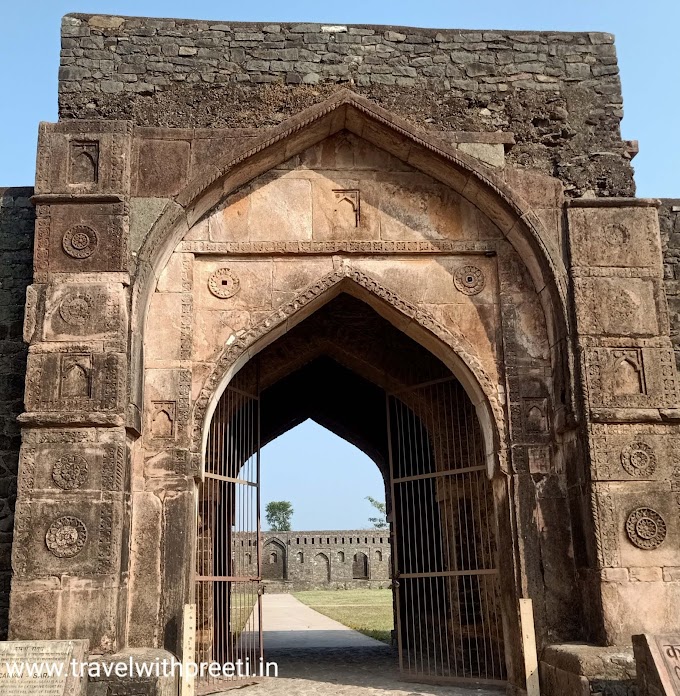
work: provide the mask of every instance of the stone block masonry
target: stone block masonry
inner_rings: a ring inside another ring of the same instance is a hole
[[[22,338],[22,328],[27,286],[32,282],[32,259],[35,212],[30,200],[33,193],[33,188],[0,188],[0,640],[7,638],[9,592],[11,573],[11,554],[17,473],[20,444],[20,430],[16,418],[24,410],[23,398],[27,350]]]
[[[670,317],[671,333],[676,359],[676,363],[680,368],[680,199],[663,199],[659,211],[659,219],[664,258],[664,277]]]
[[[391,575],[391,550],[389,529],[264,532],[262,539],[262,576],[268,592],[291,592],[313,589],[372,589],[389,587]],[[250,538],[237,536],[234,542],[234,554],[240,556],[238,567],[251,568],[256,562],[256,554]]]
[[[59,86],[60,119],[127,119],[140,125],[194,128],[273,126],[346,86],[430,131],[512,131],[517,143],[509,154],[508,164],[539,169],[564,181],[567,195],[626,196],[635,195],[630,149],[620,136],[622,100],[613,35],[598,33],[524,32],[419,29],[381,26],[328,26],[317,24],[255,24],[73,14],[63,18]]]

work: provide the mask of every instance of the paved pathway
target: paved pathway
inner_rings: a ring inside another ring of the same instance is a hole
[[[389,650],[383,643],[355,631],[307,606],[290,594],[264,594],[263,599],[263,626],[265,650],[267,654],[281,650],[385,648]],[[256,616],[252,615],[248,623],[248,630],[259,630]],[[248,636],[244,634],[244,640],[249,640]]]
[[[279,676],[241,687],[238,691],[228,690],[227,696],[345,696],[499,696],[500,691],[414,684],[399,681],[396,652],[387,645],[363,635],[311,609],[290,595],[264,594],[263,624],[266,661],[278,663]],[[257,630],[256,620],[252,616],[247,630]]]

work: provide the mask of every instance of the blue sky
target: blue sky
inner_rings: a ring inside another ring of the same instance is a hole
[[[368,518],[378,515],[365,497],[369,495],[379,500],[384,500],[384,486],[382,477],[374,462],[353,446],[312,421],[308,420],[264,447],[261,456],[261,491],[263,507],[271,500],[289,500],[294,507],[293,526],[297,530],[358,529],[369,527]]]
[[[546,0],[465,0],[408,0],[345,0],[341,3],[329,3],[316,0],[262,0],[246,3],[193,0],[189,3],[174,0],[35,0],[25,4],[9,0],[4,4],[0,33],[0,62],[2,69],[0,108],[0,186],[33,184],[37,122],[57,119],[57,83],[60,18],[68,12],[77,12],[147,16],[182,17],[238,21],[317,21],[329,23],[382,24],[451,28],[589,31],[607,31],[615,34],[622,76],[625,112],[623,137],[640,141],[641,151],[634,162],[639,196],[680,197],[680,186],[675,175],[680,169],[680,139],[678,135],[680,44],[676,33],[680,22],[679,0],[572,0],[563,3]]]
[[[1,95],[0,100],[0,186],[33,185],[38,121],[56,121],[60,17],[69,12],[214,19],[227,21],[308,22],[399,25],[452,28],[587,31],[606,31],[615,34],[622,77],[625,112],[623,138],[639,140],[641,151],[634,163],[639,196],[680,197],[680,139],[678,135],[680,44],[676,33],[680,22],[679,0],[576,0],[553,2],[544,0],[408,1],[346,0],[341,3],[326,3],[315,0],[263,0],[237,3],[194,0],[190,3],[173,0],[34,0],[29,3],[5,2],[0,30]],[[295,507],[294,525],[299,529],[350,528],[365,525],[373,510],[364,499],[367,494],[382,499],[382,481],[374,464],[351,446],[309,421],[271,444],[263,451],[263,500],[289,499]]]

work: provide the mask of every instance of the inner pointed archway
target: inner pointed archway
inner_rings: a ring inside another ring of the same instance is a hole
[[[262,350],[235,375],[218,403],[209,431],[205,474],[199,504],[199,576],[197,584],[200,636],[215,637],[214,627],[223,626],[220,657],[232,657],[245,646],[231,617],[225,622],[223,611],[233,618],[235,602],[241,622],[244,607],[260,612],[262,601],[254,589],[262,576],[262,563],[276,564],[292,555],[283,540],[272,541],[263,555],[258,520],[252,514],[252,492],[259,488],[259,448],[310,417],[359,448],[377,464],[385,480],[398,643],[401,672],[408,678],[504,682],[506,674],[499,570],[497,559],[497,527],[481,429],[474,406],[460,383],[445,364],[355,297],[341,293]],[[315,583],[328,581],[332,561],[321,541],[313,553],[307,555]],[[235,544],[257,548],[258,572],[242,566],[239,556],[220,551]],[[367,580],[371,558],[362,550],[345,559],[352,565],[352,581]],[[209,639],[200,644],[205,653],[216,650]],[[257,635],[246,630],[250,652]]]

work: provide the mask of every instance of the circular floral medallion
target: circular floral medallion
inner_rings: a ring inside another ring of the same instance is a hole
[[[72,454],[63,456],[55,462],[52,472],[52,477],[56,485],[65,490],[73,490],[79,488],[85,483],[88,473],[88,464],[86,459],[79,455]]]
[[[454,284],[459,291],[467,295],[475,295],[481,292],[485,286],[485,278],[481,269],[476,266],[468,265],[459,268],[455,271],[454,278]]]
[[[64,234],[62,243],[65,253],[74,258],[83,259],[92,255],[96,248],[98,241],[96,232],[90,227],[83,225],[78,225],[71,228]]]
[[[222,299],[226,299],[235,295],[240,290],[240,282],[236,275],[228,268],[221,268],[214,272],[210,277],[208,283],[210,292],[215,296]]]
[[[74,556],[81,552],[87,540],[87,531],[85,525],[80,519],[70,516],[64,516],[54,521],[47,531],[46,536],[46,545],[53,555],[60,558],[69,558]]]
[[[662,544],[665,539],[667,532],[666,524],[660,514],[650,508],[637,508],[630,514],[626,523],[626,530],[629,538],[632,543],[639,548],[647,550],[655,549]]]
[[[656,456],[654,450],[647,444],[640,441],[636,441],[626,446],[621,453],[621,462],[624,469],[627,473],[638,478],[652,475],[656,469]]]
[[[89,295],[79,293],[69,295],[62,301],[59,308],[59,312],[63,320],[68,324],[76,326],[82,326],[87,323],[92,313],[93,301]]]

